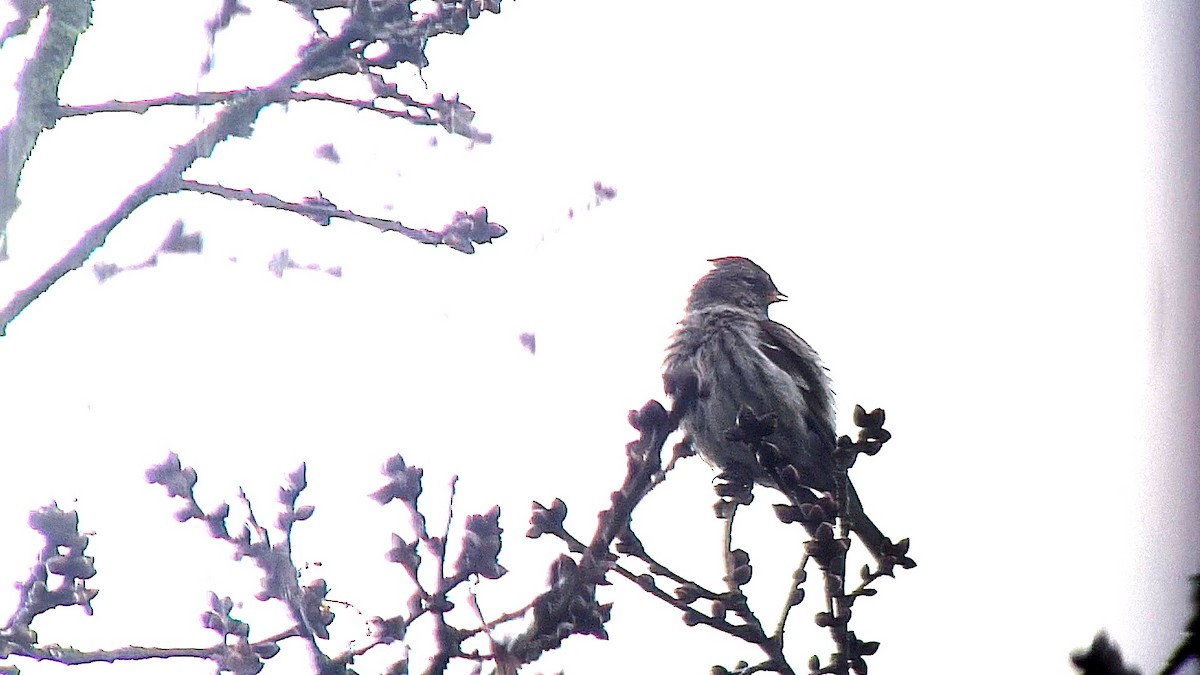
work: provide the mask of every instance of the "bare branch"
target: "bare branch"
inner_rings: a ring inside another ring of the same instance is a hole
[[[180,190],[181,175],[196,159],[210,155],[216,144],[233,135],[249,136],[251,125],[260,111],[278,97],[278,91],[267,89],[252,92],[231,105],[219,114],[217,119],[188,142],[177,146],[167,162],[154,177],[131,192],[109,216],[89,229],[62,257],[25,289],[18,292],[0,312],[0,335],[4,334],[9,324],[22,311],[66,274],[81,267],[95,250],[102,246],[113,229],[152,197],[171,193]]]
[[[7,327],[16,316],[66,274],[81,267],[95,250],[102,246],[113,229],[152,197],[178,191],[181,187],[181,174],[199,158],[209,156],[218,143],[232,136],[249,137],[254,121],[263,108],[272,103],[288,100],[291,88],[300,80],[329,75],[342,69],[342,65],[329,57],[342,48],[336,40],[325,40],[310,44],[304,59],[269,87],[248,91],[223,110],[212,123],[187,142],[177,145],[164,166],[148,181],[132,191],[110,215],[92,227],[55,263],[28,287],[18,292],[0,312],[0,336],[6,332]]]
[[[23,94],[29,102],[0,140],[0,155],[17,159],[3,165],[0,189],[0,260],[4,254],[3,226],[16,209],[16,183],[38,133],[54,124],[58,117],[105,111],[143,112],[157,105],[226,105],[213,122],[193,138],[176,146],[170,158],[155,176],[132,191],[108,217],[91,227],[60,259],[0,309],[0,336],[21,311],[68,273],[81,267],[118,224],[152,197],[184,190],[183,172],[199,158],[210,156],[216,144],[232,136],[249,137],[258,114],[268,105],[293,101],[325,100],[425,125],[440,125],[448,131],[485,144],[492,137],[471,125],[475,113],[455,97],[448,99],[439,94],[431,104],[420,103],[383,81],[376,71],[404,64],[426,65],[425,46],[431,37],[445,33],[462,34],[481,11],[499,12],[499,1],[468,0],[436,3],[436,11],[418,16],[403,3],[350,3],[351,18],[343,24],[341,34],[330,37],[320,30],[301,52],[300,62],[267,87],[236,92],[178,95],[145,102],[111,102],[90,106],[59,108],[56,85],[69,60],[76,36],[86,27],[91,5],[85,0],[63,0],[54,4],[63,25],[56,24],[52,13],[51,27],[70,34],[69,49],[52,39],[54,31],[41,44],[46,58],[28,67],[23,75]],[[485,208],[472,213],[458,212],[441,233],[432,234],[406,228],[394,222],[355,216],[349,212],[336,211],[351,219],[400,232],[421,242],[444,244],[463,253],[473,253],[477,244],[489,242],[505,233],[505,228],[487,221]],[[398,101],[400,109],[381,107],[376,100],[362,101],[294,90],[301,82],[319,80],[334,74],[366,75],[377,98]],[[236,2],[225,2],[209,30],[217,30],[241,10]],[[364,55],[368,45],[383,42],[388,50],[369,59]],[[298,208],[275,199],[269,206],[294,210]],[[324,3],[322,7],[340,6],[344,3]],[[31,82],[43,83],[34,93]],[[76,14],[61,7],[80,9]]]
[[[58,107],[57,117],[63,118],[110,112],[128,112],[143,114],[156,107],[181,106],[203,106],[227,104],[256,90],[252,88],[218,92],[202,92],[191,94],[177,93],[164,97],[134,101],[111,100],[99,103],[80,105],[63,105]],[[322,101],[337,103],[358,109],[376,112],[391,118],[406,119],[418,125],[436,125],[440,123],[431,113],[436,110],[436,103],[423,103],[407,95],[397,93],[386,96],[406,107],[416,108],[419,113],[382,107],[374,100],[349,99],[322,92],[291,91],[285,100],[297,102]]]
[[[179,184],[180,189],[199,193],[216,195],[227,199],[245,201],[264,207],[289,211],[312,219],[327,225],[330,219],[337,218],[370,225],[383,232],[394,231],[421,243],[438,244],[443,240],[441,234],[427,230],[419,230],[408,227],[397,221],[364,216],[338,208],[327,200],[315,199],[300,203],[286,201],[272,195],[245,189],[230,188],[218,185],[183,179]]]

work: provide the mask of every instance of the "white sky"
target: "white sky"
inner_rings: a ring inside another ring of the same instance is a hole
[[[691,285],[715,255],[748,255],[764,266],[792,299],[772,312],[814,344],[833,373],[846,433],[853,404],[885,407],[895,440],[854,474],[870,514],[892,538],[911,537],[918,566],[854,608],[858,635],[883,642],[872,672],[1071,673],[1066,656],[1105,627],[1143,670],[1153,671],[1176,643],[1186,617],[1185,578],[1200,569],[1194,416],[1195,262],[1187,245],[1195,203],[1195,134],[1184,107],[1200,99],[1178,65],[1179,27],[1167,4],[1009,3],[1002,8],[959,3],[765,4],[740,12],[715,4],[518,2],[480,19],[464,37],[434,40],[424,80],[409,72],[403,82],[418,99],[460,91],[495,144],[473,148],[433,130],[316,105],[264,112],[252,139],[227,142],[187,176],[299,199],[321,191],[341,207],[437,228],[455,211],[484,206],[511,234],[469,257],[343,222],[329,226],[193,195],[158,198],[138,211],[89,262],[132,263],[148,256],[177,217],[204,234],[205,251],[98,283],[88,267],[64,279],[13,323],[0,343],[0,418],[5,456],[0,478],[0,579],[23,579],[36,549],[25,515],[53,499],[80,512],[98,564],[96,618],[63,609],[34,623],[44,640],[82,647],[209,645],[197,621],[210,590],[247,601],[256,639],[283,625],[279,608],[254,606],[258,574],[193,525],[174,524],[174,504],[141,473],[172,450],[200,472],[200,495],[212,506],[245,487],[264,521],[285,473],[306,460],[316,516],[298,531],[299,561],[319,561],[336,597],[370,615],[394,613],[404,601],[383,553],[406,518],[364,497],[381,484],[377,467],[395,451],[426,469],[427,514],[444,513],[444,485],[458,473],[458,515],[502,505],[506,580],[481,589],[485,613],[498,615],[538,592],[558,545],[524,539],[530,500],[566,499],[571,530],[585,539],[624,470],[625,411],[661,394],[660,356]],[[196,80],[212,5],[101,0],[61,90],[65,103],[89,103],[267,83],[288,65],[269,56],[308,32],[283,8],[259,1],[218,40],[216,72]],[[208,119],[190,109],[67,119],[42,137],[26,172],[0,287],[7,301]],[[537,667],[547,672],[697,672],[759,654],[706,628],[686,629],[675,611],[620,583],[603,591],[616,604],[609,643],[576,636]],[[639,509],[634,526],[653,552],[678,571],[716,586],[721,573],[708,467],[692,459]],[[770,516],[766,492],[738,522],[755,567],[751,603],[774,607],[801,541]],[[815,588],[788,632],[793,664],[832,650],[821,632],[799,627],[817,608]],[[266,264],[283,247],[300,262],[343,267],[343,277],[293,270],[277,280]],[[0,51],[0,70],[15,74],[30,43],[17,40]],[[363,638],[361,620],[341,609],[334,642]],[[588,210],[594,179],[617,188],[617,200]],[[311,153],[332,142],[344,161],[335,167]],[[518,345],[524,331],[537,333],[535,358]]]

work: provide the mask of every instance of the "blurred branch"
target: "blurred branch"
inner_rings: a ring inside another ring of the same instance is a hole
[[[1141,675],[1141,671],[1125,663],[1119,645],[1104,631],[1100,631],[1086,650],[1077,650],[1069,656],[1079,675]],[[1191,661],[1200,661],[1200,573],[1191,576],[1193,614],[1189,619],[1182,639],[1159,673],[1159,675],[1175,675],[1182,672],[1184,667]]]
[[[158,264],[160,254],[193,254],[200,253],[203,248],[203,239],[198,232],[185,232],[185,225],[182,219],[178,219],[173,224],[163,241],[155,251],[146,259],[137,263],[123,266],[110,263],[99,262],[93,265],[93,271],[98,281],[102,283],[119,273],[129,271],[154,267]]]
[[[1139,670],[1125,664],[1119,648],[1109,637],[1106,632],[1102,631],[1096,635],[1088,650],[1078,651],[1071,655],[1071,661],[1081,675],[1142,675]]]
[[[250,10],[242,4],[240,0],[220,0],[220,5],[213,17],[205,22],[205,28],[207,40],[208,52],[200,67],[200,71],[202,75],[210,73],[214,64],[216,36],[219,32],[228,28],[235,16],[249,14]]]
[[[1200,662],[1200,574],[1194,574],[1190,579],[1192,586],[1192,608],[1193,612],[1186,627],[1184,637],[1162,670],[1160,675],[1173,675],[1181,671],[1184,665],[1192,661]]]

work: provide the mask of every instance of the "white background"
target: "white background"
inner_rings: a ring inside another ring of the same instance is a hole
[[[457,515],[502,505],[504,581],[480,586],[485,615],[511,610],[540,590],[557,543],[524,539],[530,500],[566,499],[571,531],[586,539],[624,470],[625,411],[661,394],[660,357],[691,285],[715,255],[749,255],[793,298],[772,311],[820,351],[833,375],[845,432],[853,404],[885,407],[895,440],[853,474],[870,514],[892,538],[911,537],[918,566],[854,608],[858,636],[883,643],[871,672],[1071,673],[1066,655],[1104,627],[1147,673],[1173,649],[1187,616],[1186,577],[1199,570],[1195,408],[1196,77],[1188,69],[1187,4],[1008,3],[1001,7],[956,3],[770,4],[520,2],[478,20],[465,36],[434,39],[428,69],[399,78],[417,99],[460,92],[496,142],[472,148],[463,139],[321,104],[264,111],[252,140],[230,140],[186,175],[297,200],[321,192],[340,206],[432,229],[481,204],[511,233],[470,257],[344,222],[324,229],[306,220],[194,195],[156,198],[120,227],[90,262],[133,263],[148,257],[176,217],[204,235],[205,250],[98,283],[89,266],[61,281],[16,320],[0,343],[0,487],[1,579],[23,580],[38,545],[25,516],[50,500],[79,511],[98,563],[96,617],[62,609],[34,623],[44,641],[87,647],[210,645],[197,620],[210,590],[240,599],[259,639],[285,626],[282,610],[252,601],[259,574],[192,523],[180,526],[161,488],[144,484],[143,470],[173,450],[200,472],[200,498],[211,506],[245,488],[263,521],[272,521],[275,487],[304,460],[316,516],[297,530],[298,561],[316,563],[340,602],[333,646],[365,638],[364,616],[398,612],[406,596],[399,570],[382,562],[390,531],[405,531],[405,514],[370,502],[382,460],[397,452],[426,469],[426,513],[437,522],[445,510],[445,485],[458,473]],[[213,5],[100,0],[60,92],[70,105],[265,84],[284,71],[309,30],[284,7],[258,1],[217,40],[215,72],[197,76]],[[0,283],[7,301],[159,166],[210,114],[185,109],[67,119],[42,136],[25,173]],[[697,672],[759,657],[751,648],[705,628],[686,629],[674,610],[620,583],[601,591],[615,605],[608,643],[577,636],[530,672]],[[638,534],[664,563],[711,586],[719,585],[719,525],[711,516],[710,469],[691,459],[635,515]],[[770,516],[766,491],[738,523],[756,568],[750,599],[771,622],[801,539]],[[788,636],[793,664],[832,650],[822,632],[799,627],[818,608],[815,586]],[[302,263],[343,267],[343,277],[293,269],[278,280],[266,265],[281,248]],[[2,70],[14,78],[32,43],[15,39],[0,52]],[[594,179],[618,189],[617,200],[589,208]],[[294,647],[271,664],[280,673],[306,658]],[[122,670],[185,672],[183,664],[143,663]],[[360,662],[360,672],[379,672],[396,651]],[[336,166],[312,154],[332,142],[344,161]],[[537,333],[536,357],[519,346],[519,333]]]

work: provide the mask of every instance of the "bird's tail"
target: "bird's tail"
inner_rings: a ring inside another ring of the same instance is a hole
[[[842,516],[846,521],[849,528],[859,537],[866,548],[877,561],[882,560],[885,548],[890,542],[878,527],[867,517],[860,499],[852,483],[847,476],[846,487],[845,504],[842,508]]]

